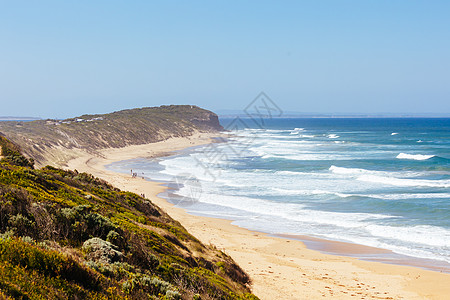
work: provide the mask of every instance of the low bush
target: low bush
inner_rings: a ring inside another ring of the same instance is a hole
[[[103,240],[99,238],[91,238],[83,243],[82,249],[85,251],[87,259],[95,262],[99,262],[104,264],[108,264],[116,262],[121,260],[123,256],[121,252],[116,250],[116,246],[115,246],[109,242]]]
[[[34,164],[34,160],[33,159],[29,159],[22,155],[18,146],[8,140],[4,137],[0,135],[0,141],[1,155],[4,156],[2,160],[9,163],[13,165],[26,167],[33,168]]]
[[[57,277],[63,278],[69,281],[73,281],[88,289],[97,289],[99,284],[98,276],[95,273],[84,267],[70,257],[66,256],[55,251],[44,250],[19,239],[15,238],[9,238],[5,239],[0,239],[0,261],[6,262],[24,267],[30,270],[33,270],[46,276]]]

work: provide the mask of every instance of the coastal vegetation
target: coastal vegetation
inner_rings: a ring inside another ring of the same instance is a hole
[[[21,151],[19,147],[15,144],[11,142],[0,134],[0,157],[1,157],[3,161],[7,162],[13,165],[23,166],[33,168],[34,166],[34,160],[31,158],[29,159],[22,155],[20,151]]]
[[[250,278],[228,255],[212,246],[203,244],[149,200],[133,193],[119,190],[106,182],[86,173],[64,170],[48,166],[40,169],[33,169],[33,161],[22,155],[19,147],[4,137],[0,137],[1,154],[0,167],[0,298],[39,299],[258,299],[249,291]]]

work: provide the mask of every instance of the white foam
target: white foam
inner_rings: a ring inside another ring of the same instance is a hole
[[[379,241],[375,247],[383,249],[387,249],[399,254],[421,258],[432,260],[442,261],[450,263],[450,257],[448,253],[442,252],[441,253],[433,251],[432,247],[415,248],[410,245],[403,245],[401,246],[380,242]],[[370,242],[368,245],[370,246]]]
[[[275,174],[278,175],[297,175],[302,173],[303,172],[289,171],[276,171]]]
[[[327,137],[331,139],[334,139],[339,138],[339,135],[333,134],[329,134]]]
[[[299,132],[304,130],[304,128],[296,128],[290,132],[291,135],[295,135],[299,134]]]
[[[334,195],[342,198],[355,197],[366,197],[387,200],[395,200],[418,199],[450,199],[450,193],[407,193],[387,194],[383,193],[377,194],[350,193],[345,193],[337,192],[329,190],[307,189],[294,189],[274,188],[270,188],[274,193],[267,192],[263,194],[266,195],[299,195],[303,196],[312,195]],[[290,172],[288,171],[282,171],[285,172]]]
[[[273,202],[250,197],[234,196],[205,193],[200,197],[200,202],[227,207],[258,214],[269,216],[281,217],[287,220],[312,224],[321,224],[332,225],[347,228],[360,228],[363,221],[392,218],[392,216],[378,214],[364,213],[353,213],[331,212],[306,209],[306,206],[301,204]],[[178,191],[184,196],[190,196],[188,189],[185,195],[183,189]]]
[[[306,161],[311,161],[318,160],[316,161],[325,160],[327,161],[332,160],[346,160],[352,158],[352,156],[350,155],[340,154],[342,155],[336,154],[329,154],[325,153],[321,154],[315,153],[303,153],[301,154],[288,155],[272,154],[266,154],[262,157],[263,159],[274,158],[282,158],[291,160]]]
[[[361,175],[373,175],[382,176],[390,178],[406,178],[406,177],[410,178],[429,175],[430,172],[424,172],[402,171],[395,172],[383,171],[371,170],[356,168],[351,168],[339,167],[332,165],[329,169],[333,174],[348,175],[360,176]]]
[[[336,174],[347,175],[355,175],[368,174],[381,175],[390,176],[394,174],[390,172],[380,171],[371,170],[356,168],[351,168],[339,167],[332,165],[329,169],[332,173]],[[403,174],[406,175],[406,173]]]
[[[398,135],[398,133],[396,132],[394,132],[390,134],[393,135],[391,136]]]
[[[275,171],[274,174],[277,175],[283,175],[306,176],[310,178],[324,177],[331,178],[330,174],[326,173],[310,172],[292,171]],[[291,181],[290,177],[289,180],[290,181]]]
[[[225,195],[219,194],[203,193],[200,198],[199,197],[200,202],[222,206],[258,214],[272,215],[280,217],[285,216],[286,212],[293,211],[301,211],[305,206],[301,204],[293,204],[285,203],[281,204],[283,208],[280,210],[280,203],[273,202],[256,198],[241,196],[235,196]],[[189,196],[190,192],[188,188],[184,189],[183,188],[175,193],[185,196]]]
[[[329,170],[336,174],[357,174],[366,173],[369,171],[367,170],[355,168],[350,168],[338,167],[333,165],[331,166],[330,166]]]
[[[427,155],[417,154],[413,154],[399,153],[396,158],[401,159],[419,160],[425,160],[429,159],[433,157],[435,157],[435,155]]]
[[[338,196],[342,198],[348,197],[353,195],[349,195],[341,193],[331,191],[314,189],[315,190],[299,189],[287,189],[277,188],[273,188],[271,189],[277,193],[274,195],[326,195],[334,195]]]
[[[306,185],[305,189],[285,188],[273,187],[260,192],[261,195],[272,195],[276,196],[291,195],[305,196],[316,195],[334,195],[342,198],[355,197],[359,197],[361,198],[366,197],[387,200],[395,200],[418,199],[450,199],[450,193],[380,193],[376,194],[372,193],[352,193],[350,189],[349,192],[339,192],[332,189],[324,190],[317,189],[324,186],[320,184],[314,188],[308,189],[311,185]],[[328,174],[315,173],[315,174],[302,173],[287,171],[280,171],[275,174],[284,175],[304,175],[310,177],[314,175],[319,178]]]
[[[439,247],[450,247],[450,231],[441,227],[425,225],[412,226],[404,227],[397,227],[382,225],[370,225],[366,227],[371,235],[385,238],[389,238],[410,243],[419,244],[429,245]]]
[[[290,132],[290,130],[276,129],[265,129],[265,132],[278,133],[283,133]]]
[[[300,135],[300,137],[305,138],[313,138],[316,136],[314,135],[310,135],[302,134],[304,135]]]
[[[418,245],[417,243],[412,245],[398,240],[389,239],[389,242],[383,242],[386,240],[382,237],[370,237],[367,233],[365,236],[351,235],[346,235],[345,237],[341,234],[322,234],[321,237],[330,239],[335,240],[354,243],[384,249],[390,250],[396,253],[421,258],[438,260],[443,261],[450,263],[450,258],[447,253],[443,252],[439,254],[430,249],[432,246],[425,245],[421,244]]]
[[[375,198],[379,199],[392,200],[415,199],[446,199],[446,198],[450,199],[450,193],[401,193],[397,194],[356,194],[353,196],[368,197]]]
[[[387,185],[397,186],[410,187],[427,187],[446,188],[450,188],[450,180],[434,180],[414,179],[398,178],[392,177],[388,177],[373,175],[363,175],[359,177],[358,176],[357,180],[368,182],[377,183]]]

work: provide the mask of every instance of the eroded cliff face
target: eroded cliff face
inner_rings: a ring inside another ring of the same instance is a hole
[[[66,150],[80,149],[92,152],[98,150],[108,148],[116,148],[162,141],[172,137],[185,137],[200,132],[218,132],[224,129],[219,122],[217,115],[210,111],[191,105],[172,105],[166,106],[141,108],[125,110],[102,115],[84,115],[79,117],[63,120],[43,120],[28,122],[0,122],[0,131],[4,133],[6,137],[18,144],[26,155],[33,158],[40,165],[45,164],[48,157],[54,149]]]
[[[204,113],[204,114],[191,120],[192,123],[199,128],[206,131],[223,131],[224,129],[220,123],[217,115],[213,113]]]

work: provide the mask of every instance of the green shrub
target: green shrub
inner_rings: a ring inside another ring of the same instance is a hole
[[[21,239],[21,240],[26,243],[31,244],[35,244],[35,240],[32,238],[28,236],[23,236],[19,238]]]
[[[134,277],[122,283],[122,290],[128,294],[133,295],[134,297],[142,293],[153,295],[164,295],[166,299],[177,300],[181,299],[181,294],[177,290],[172,284],[157,277],[141,276],[143,277]]]
[[[107,218],[97,213],[90,213],[85,216],[85,218],[88,228],[89,232],[94,236],[96,236],[101,237],[106,239],[107,235],[110,231],[117,230],[117,227]]]
[[[108,264],[122,260],[123,255],[121,252],[117,251],[115,246],[109,242],[103,240],[99,238],[95,237],[88,240],[84,242],[82,248],[86,253],[87,259],[93,261]]]
[[[170,290],[174,290],[174,288],[170,283],[160,279],[156,277],[154,277],[150,279],[148,277],[143,279],[144,285],[150,287],[153,291],[154,293],[158,293],[165,294]]]
[[[107,277],[113,278],[119,281],[125,278],[127,278],[138,272],[135,268],[127,263],[123,262],[117,262],[109,264],[104,264],[99,262],[91,261],[87,261],[86,266],[93,269]]]
[[[91,237],[99,237],[103,239],[107,239],[108,233],[115,230],[120,231],[109,219],[97,213],[91,213],[91,206],[85,205],[79,205],[71,208],[63,208],[58,211],[56,215],[56,220],[59,226],[59,230],[63,238],[69,239],[76,245]],[[117,242],[119,243],[120,238],[117,238]]]
[[[0,136],[0,139],[1,155],[5,157],[2,160],[7,162],[13,165],[25,167],[33,168],[34,164],[34,160],[32,159],[28,159],[21,154],[21,152],[20,147],[19,147],[2,136]]]
[[[35,230],[35,223],[27,218],[21,214],[16,214],[18,215],[11,216],[9,220],[9,223],[11,227],[16,234],[16,235],[21,236],[31,234],[33,234]]]
[[[165,295],[168,300],[180,300],[181,298],[181,294],[177,291],[172,290],[168,290]]]
[[[115,231],[114,230],[110,230],[108,234],[106,240],[107,241],[118,247],[118,249],[123,250],[125,249],[127,245],[126,240],[124,237]]]
[[[38,248],[37,246],[29,244],[17,238],[11,238],[7,239],[0,239],[0,262],[6,262],[24,267],[30,270],[33,270],[46,276],[57,277],[63,278],[69,281],[73,281],[89,289],[96,289],[99,283],[97,275],[82,266],[71,258],[63,255],[55,251],[50,251]]]

